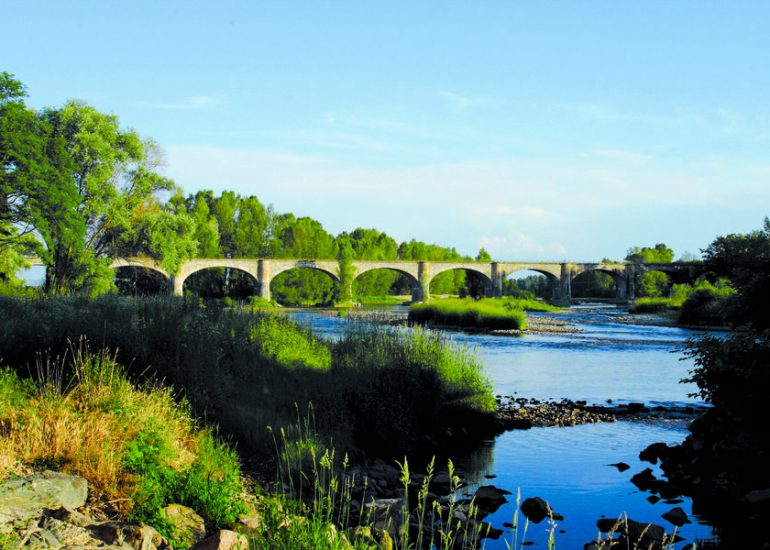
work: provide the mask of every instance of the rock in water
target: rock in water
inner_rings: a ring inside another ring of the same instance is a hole
[[[688,516],[684,510],[680,507],[676,507],[665,513],[661,516],[675,526],[680,527],[686,524],[691,522]]]
[[[177,504],[172,504],[161,510],[161,515],[168,524],[174,540],[181,545],[185,547],[190,547],[205,538],[206,533],[204,520],[193,510],[185,506]]]
[[[499,489],[491,485],[487,486],[481,486],[477,491],[473,497],[476,505],[485,512],[492,513],[498,509],[503,504],[508,502],[505,495],[512,494],[508,491]]]
[[[40,515],[43,509],[51,509],[64,508],[73,510],[84,506],[88,495],[88,485],[86,480],[81,477],[55,472],[46,471],[28,476],[7,480],[0,482],[0,523],[4,523],[32,518]]]
[[[651,468],[647,468],[631,477],[631,481],[636,487],[643,491],[657,490],[659,485],[659,481],[653,474]]]
[[[520,507],[521,511],[528,519],[534,523],[539,523],[547,517],[552,516],[556,519],[562,518],[559,514],[555,514],[551,509],[548,503],[540,497],[530,497],[523,501]]]
[[[657,463],[658,459],[665,458],[669,452],[669,448],[667,444],[661,442],[657,442],[650,445],[642,451],[640,452],[639,456],[640,460],[649,462],[653,464]]]

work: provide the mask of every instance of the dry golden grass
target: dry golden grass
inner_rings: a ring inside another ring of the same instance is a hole
[[[143,430],[154,429],[161,433],[174,458],[170,466],[181,469],[193,463],[201,432],[189,415],[188,409],[175,401],[170,390],[156,385],[138,389],[129,383],[112,357],[103,355],[75,356],[73,377],[63,389],[42,380],[37,387],[22,384],[12,373],[0,371],[5,380],[5,396],[0,392],[0,478],[19,471],[25,465],[41,468],[51,468],[79,475],[89,480],[93,496],[100,500],[119,500],[130,496],[135,488],[136,476],[125,469],[121,463],[127,447]]]

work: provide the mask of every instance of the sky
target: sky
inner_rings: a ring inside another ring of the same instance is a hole
[[[719,235],[759,230],[770,204],[770,2],[536,0],[468,2],[392,1],[91,1],[2,0],[0,66],[27,85],[31,108],[56,107],[75,97],[119,117],[121,124],[157,141],[166,153],[165,173],[189,194],[204,188],[255,196],[278,211],[316,218],[332,233],[372,226],[401,241],[413,238],[447,246],[472,256],[483,246],[496,260],[587,261],[624,258],[627,248],[664,242],[679,254],[697,253]]]

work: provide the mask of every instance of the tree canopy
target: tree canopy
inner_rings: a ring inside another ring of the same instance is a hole
[[[625,261],[631,263],[669,263],[673,261],[674,255],[674,251],[661,242],[652,247],[633,247],[627,250]]]

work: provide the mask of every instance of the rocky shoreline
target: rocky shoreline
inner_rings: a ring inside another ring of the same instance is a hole
[[[576,401],[565,399],[558,401],[545,401],[509,396],[497,396],[496,417],[503,430],[528,429],[535,427],[560,426],[574,426],[583,424],[624,420],[640,421],[658,419],[676,419],[691,420],[709,408],[703,405],[673,406],[648,406],[643,403],[632,403],[613,405],[590,405],[585,401]]]

